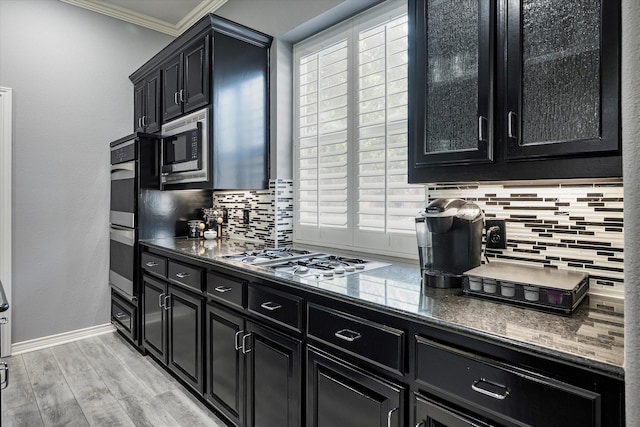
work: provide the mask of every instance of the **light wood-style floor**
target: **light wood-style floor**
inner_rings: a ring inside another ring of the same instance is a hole
[[[10,365],[10,386],[2,392],[2,427],[19,426],[33,427],[42,426],[189,426],[225,427],[224,423],[220,420],[173,378],[148,357],[143,356],[128,345],[116,332],[3,359]]]

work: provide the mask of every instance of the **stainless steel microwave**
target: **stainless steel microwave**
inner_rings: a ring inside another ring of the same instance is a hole
[[[163,187],[178,184],[185,184],[205,182],[210,179],[209,140],[209,108],[204,108],[164,124],[161,130],[162,137],[161,150],[161,182]]]

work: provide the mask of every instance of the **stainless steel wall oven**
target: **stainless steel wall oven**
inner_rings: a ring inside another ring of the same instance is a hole
[[[201,208],[212,206],[212,192],[208,190],[186,190],[162,191],[160,179],[161,163],[160,157],[161,139],[159,135],[136,133],[110,143],[111,165],[110,222],[110,255],[109,284],[111,288],[111,323],[128,339],[139,346],[139,335],[141,294],[139,271],[139,258],[138,240],[187,235],[187,220],[201,218]]]

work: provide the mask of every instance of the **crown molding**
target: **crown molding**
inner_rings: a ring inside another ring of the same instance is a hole
[[[109,4],[99,0],[60,0],[60,1],[118,19],[124,21],[160,32],[167,34],[174,37],[178,36],[192,25],[199,19],[206,14],[213,12],[225,4],[229,0],[204,0],[195,8],[188,13],[179,23],[175,25],[165,21],[118,6]]]
[[[207,0],[203,1],[185,16],[176,26],[180,34],[190,27],[194,24],[205,15],[213,12],[224,5],[229,0]]]

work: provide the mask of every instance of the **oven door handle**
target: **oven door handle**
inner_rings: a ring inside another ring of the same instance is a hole
[[[111,165],[111,181],[120,180],[131,179],[135,177],[135,161],[131,161],[127,162],[113,165]]]
[[[124,244],[130,246],[134,246],[135,240],[135,230],[114,225],[110,225],[110,239]]]
[[[4,370],[4,378],[0,383],[0,390],[3,390],[7,388],[9,384],[9,368],[6,362],[1,362],[0,365],[0,372]]]

